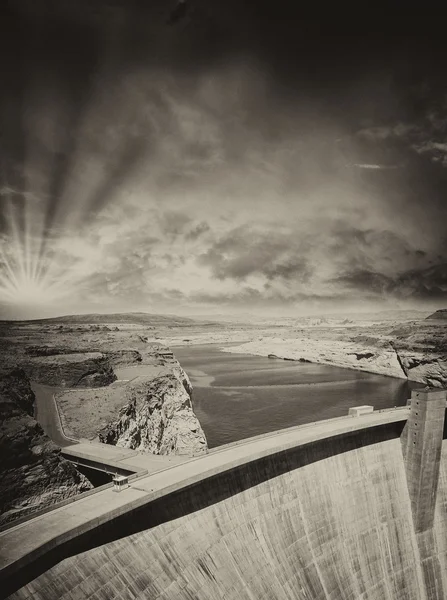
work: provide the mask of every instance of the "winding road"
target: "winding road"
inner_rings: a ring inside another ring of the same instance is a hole
[[[35,418],[41,426],[48,437],[56,444],[61,447],[71,446],[77,441],[67,438],[63,432],[58,411],[56,405],[53,395],[60,389],[58,388],[32,382],[32,386],[35,396]]]

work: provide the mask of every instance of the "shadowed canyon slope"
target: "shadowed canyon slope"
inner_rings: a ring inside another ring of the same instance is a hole
[[[60,456],[60,450],[44,433],[40,426],[33,417],[34,395],[28,379],[23,371],[17,369],[0,379],[0,503],[0,526],[92,488],[90,482],[69,462]]]

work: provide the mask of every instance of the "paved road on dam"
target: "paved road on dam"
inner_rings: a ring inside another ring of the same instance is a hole
[[[358,430],[407,420],[410,413],[410,407],[379,411],[357,417],[350,416],[337,418],[266,434],[224,446],[205,455],[133,480],[128,488],[117,494],[110,488],[82,496],[72,502],[10,528],[0,533],[0,570],[9,566],[14,571],[14,563],[20,559],[23,567],[31,553],[34,557],[44,554],[49,546],[54,547],[77,536],[81,530],[85,532],[111,520],[121,514],[211,476],[275,453],[311,442]]]

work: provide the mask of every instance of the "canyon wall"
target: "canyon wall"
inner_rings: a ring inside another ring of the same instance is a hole
[[[8,523],[84,491],[93,487],[87,479],[70,463],[60,456],[60,449],[45,434],[33,417],[34,396],[28,379],[23,370],[17,369],[0,379],[0,526]]]
[[[116,380],[110,361],[105,355],[99,352],[81,352],[51,355],[35,356],[20,360],[20,365],[25,371],[31,380],[40,383],[51,386],[74,387],[98,387],[107,385]]]
[[[188,377],[177,361],[173,359],[167,372],[154,378],[136,377],[123,389],[123,405],[117,418],[111,421],[99,434],[100,441],[111,444],[159,455],[178,454],[196,455],[207,451],[206,437],[193,410],[191,398],[192,388]]]
[[[244,354],[250,354],[295,360],[302,360],[357,370],[405,379],[440,388],[447,387],[447,357],[445,353],[412,350],[401,348],[394,341],[374,339],[359,341],[328,339],[307,336],[302,338],[266,338],[248,342],[238,346],[222,347],[221,351]]]

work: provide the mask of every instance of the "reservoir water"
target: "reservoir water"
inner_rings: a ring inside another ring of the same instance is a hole
[[[194,410],[202,425],[210,448],[256,435],[292,426],[347,414],[349,407],[366,404],[373,405],[376,409],[405,405],[410,393],[409,384],[404,380],[330,366],[223,352],[215,345],[172,347],[175,355],[189,376],[194,387],[193,396]]]

